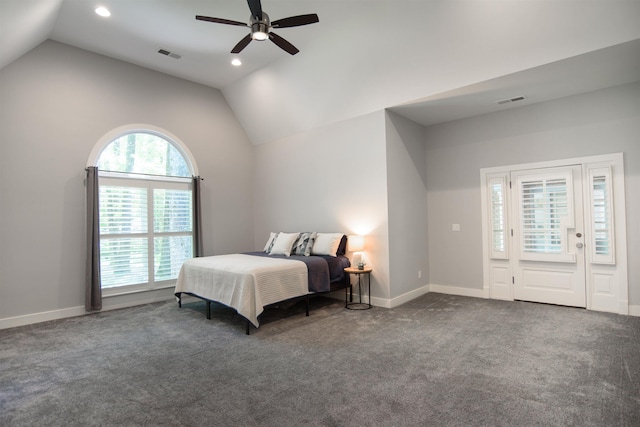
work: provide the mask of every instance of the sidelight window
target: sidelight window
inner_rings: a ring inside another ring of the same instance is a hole
[[[594,263],[605,264],[615,264],[613,233],[614,227],[612,212],[613,205],[612,198],[611,168],[607,167],[589,169],[591,210],[590,214],[591,220],[591,234],[592,238],[591,247],[592,258]]]

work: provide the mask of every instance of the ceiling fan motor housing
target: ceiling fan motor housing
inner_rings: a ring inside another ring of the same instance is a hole
[[[262,12],[262,19],[256,19],[253,15],[251,18],[251,36],[253,40],[265,40],[269,38],[270,23],[268,15],[264,12]]]

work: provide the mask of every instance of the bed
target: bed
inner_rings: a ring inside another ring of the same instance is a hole
[[[246,319],[246,333],[250,334],[250,323],[258,329],[260,314],[268,307],[286,301],[306,299],[306,315],[309,316],[309,297],[313,295],[345,289],[345,298],[351,286],[349,277],[344,273],[344,268],[350,266],[350,260],[344,255],[346,247],[346,236],[338,233],[271,233],[265,249],[261,251],[193,258],[184,262],[176,282],[175,294],[181,308],[183,293],[206,301],[207,318],[210,319],[211,302],[217,302],[234,309]]]

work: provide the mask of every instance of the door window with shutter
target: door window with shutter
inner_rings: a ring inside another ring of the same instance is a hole
[[[558,262],[574,262],[574,255],[567,249],[566,229],[574,227],[574,215],[572,178],[570,172],[558,172],[550,173],[545,172],[535,175],[522,174],[516,177],[519,207],[520,259],[528,260]]]

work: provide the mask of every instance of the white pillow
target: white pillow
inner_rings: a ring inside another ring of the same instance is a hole
[[[313,246],[311,253],[313,255],[325,255],[336,256],[336,253],[343,235],[342,233],[318,233]]]
[[[278,255],[282,254],[288,257],[291,253],[292,247],[299,234],[300,233],[284,233],[280,232],[277,236],[269,254],[272,255]]]
[[[270,236],[265,246],[263,251],[267,253],[269,253],[271,248],[273,245],[278,233],[271,232],[270,235]]]

